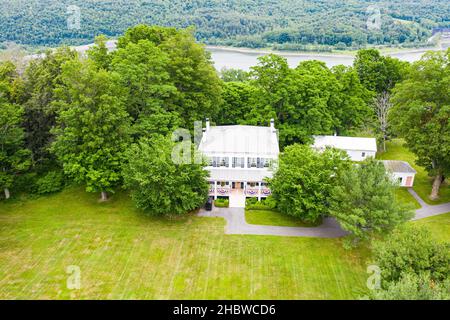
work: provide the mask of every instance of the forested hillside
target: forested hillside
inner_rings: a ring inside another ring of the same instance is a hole
[[[108,36],[116,36],[123,33],[126,28],[141,23],[180,27],[195,26],[197,40],[209,44],[254,47],[273,47],[279,49],[306,49],[309,45],[326,50],[332,47],[340,49],[353,49],[369,44],[373,45],[382,44],[410,46],[423,44],[430,35],[433,27],[450,27],[450,4],[448,0],[405,1],[399,0],[380,1],[358,0],[173,0],[116,0],[112,1],[100,0],[0,0],[0,42],[11,41],[23,44],[53,46],[64,43],[77,44],[92,42],[95,35],[102,33]],[[367,11],[368,5],[377,4],[382,13],[381,30],[368,30],[366,23],[369,15]],[[80,7],[81,18],[79,30],[67,28],[68,8],[71,4]]]

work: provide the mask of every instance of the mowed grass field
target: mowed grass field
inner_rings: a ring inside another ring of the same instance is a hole
[[[428,176],[428,175],[424,168],[419,166],[415,162],[416,156],[404,146],[404,140],[400,139],[394,139],[386,143],[386,147],[387,151],[384,153],[378,153],[376,158],[386,160],[398,160],[407,161],[417,172],[414,182],[413,188],[422,199],[429,204],[437,204],[450,202],[450,186],[448,183],[448,179],[443,183],[440,189],[440,198],[435,201],[431,201],[429,197],[432,187],[432,178]],[[413,197],[405,193],[403,199],[410,197],[412,203],[416,202]]]
[[[219,218],[203,218],[192,215],[172,220],[146,217],[136,210],[125,193],[116,194],[108,203],[98,203],[98,195],[86,194],[82,188],[71,188],[59,194],[21,202],[0,203],[0,299],[348,299],[357,298],[366,294],[366,266],[369,254],[367,249],[344,250],[340,239],[326,239],[264,236],[224,235],[225,220]],[[67,281],[70,275],[66,272],[71,265],[79,266],[81,273],[81,288],[73,290],[67,289]]]
[[[441,241],[450,242],[450,212],[445,214],[444,214],[423,219],[411,222],[415,224],[424,226],[428,228],[436,239]]]

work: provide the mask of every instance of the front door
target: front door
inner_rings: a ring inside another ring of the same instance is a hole
[[[412,177],[410,176],[408,176],[406,180],[406,186],[408,187],[412,187]]]
[[[243,182],[232,182],[232,188],[235,189],[240,190],[238,189],[243,189]]]

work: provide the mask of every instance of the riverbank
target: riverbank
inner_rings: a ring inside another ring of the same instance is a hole
[[[210,51],[225,51],[237,53],[261,55],[274,54],[285,56],[299,57],[312,56],[334,58],[332,57],[343,58],[354,58],[358,50],[347,50],[343,51],[335,50],[329,53],[316,51],[303,51],[275,50],[268,48],[264,48],[258,49],[241,47],[221,46],[205,45],[205,48]],[[428,51],[438,51],[442,49],[436,47],[410,48],[385,47],[379,48],[373,47],[378,50],[384,55],[393,55],[422,54]]]

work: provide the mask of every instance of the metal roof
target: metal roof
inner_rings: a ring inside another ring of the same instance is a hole
[[[362,151],[369,151],[376,152],[377,148],[376,139],[374,138],[349,137],[343,136],[314,136],[314,140],[313,148],[322,149],[329,147],[333,147],[339,149],[345,150]]]
[[[204,132],[199,146],[199,150],[208,155],[219,154],[240,154],[260,156],[277,157],[279,153],[279,147],[277,133],[275,129],[268,127],[241,125],[232,125],[228,126],[212,126]]]
[[[416,173],[416,170],[413,168],[411,166],[408,162],[395,160],[382,160],[383,163],[386,169],[394,173]]]

